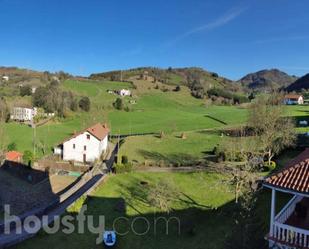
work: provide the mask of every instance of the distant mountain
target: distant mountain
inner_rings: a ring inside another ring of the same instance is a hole
[[[188,88],[200,87],[205,90],[213,88],[224,88],[228,90],[238,90],[239,87],[230,80],[226,78],[220,76],[216,73],[207,71],[201,68],[196,67],[176,68],[167,68],[167,69],[152,67],[142,67],[126,70],[121,70],[92,74],[88,77],[94,80],[98,80],[127,81],[139,79],[140,80],[146,79],[154,83],[158,82],[169,85],[184,85],[190,87]]]
[[[259,90],[264,91],[268,91],[274,89],[284,88],[288,86],[294,82],[298,79],[296,76],[291,76],[277,69],[273,69],[269,70],[263,70],[253,73],[247,75],[238,81],[244,87],[251,89]]]
[[[300,78],[286,88],[286,91],[290,92],[293,91],[301,91],[303,89],[309,89],[309,74],[306,74],[306,75]]]

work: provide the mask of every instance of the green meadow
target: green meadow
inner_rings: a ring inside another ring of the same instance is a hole
[[[17,145],[17,149],[21,151],[33,149],[33,141],[44,145],[46,153],[50,153],[52,147],[71,135],[75,131],[80,130],[96,122],[107,122],[111,129],[112,134],[124,134],[137,133],[160,132],[162,131],[171,136],[175,132],[188,132],[209,129],[213,129],[229,125],[238,125],[246,120],[247,111],[243,108],[228,106],[206,106],[202,100],[198,100],[192,97],[187,89],[183,89],[179,92],[163,92],[159,90],[151,89],[149,93],[138,96],[128,97],[124,98],[125,105],[129,107],[130,111],[119,111],[114,109],[112,105],[117,96],[113,94],[109,94],[106,90],[115,90],[125,88],[133,89],[130,83],[118,82],[108,82],[76,81],[68,80],[62,86],[64,89],[69,90],[80,96],[88,96],[91,100],[92,107],[90,112],[69,113],[67,118],[52,121],[34,130],[27,126],[13,122],[5,123],[5,136],[4,140],[8,142],[15,142]],[[135,99],[136,104],[129,104],[130,99]],[[42,156],[42,152],[37,151],[37,156]],[[195,135],[195,139],[200,137]]]
[[[150,83],[144,83],[148,86],[142,91],[135,90],[131,83],[104,81],[84,81],[68,80],[61,85],[64,90],[70,90],[78,96],[88,96],[91,100],[91,112],[68,113],[66,118],[52,121],[34,130],[27,126],[12,122],[4,124],[5,135],[3,139],[5,143],[15,142],[19,151],[33,150],[33,141],[45,148],[45,154],[50,154],[52,148],[71,135],[74,131],[78,131],[97,122],[107,122],[111,130],[111,134],[164,133],[164,138],[160,139],[155,136],[133,137],[127,138],[121,149],[121,154],[129,156],[129,160],[142,163],[146,160],[159,160],[167,157],[196,158],[203,158],[206,152],[212,150],[222,139],[220,129],[238,126],[246,122],[248,113],[247,108],[240,106],[221,106],[207,105],[205,101],[193,98],[186,87],[181,87],[181,91],[177,92],[173,91],[164,92],[156,88]],[[113,109],[113,103],[118,96],[107,92],[107,90],[118,90],[123,88],[132,89],[133,97],[123,97],[124,105],[128,107],[128,111],[121,111]],[[286,115],[296,117],[297,120],[306,119],[308,115],[308,106],[288,106]],[[43,149],[36,149],[36,157],[43,157]],[[298,132],[306,132],[307,128],[299,128]],[[184,132],[186,139],[180,139]],[[135,101],[134,105],[131,100]]]
[[[186,248],[209,249],[221,249],[225,248],[226,239],[232,232],[238,213],[234,198],[233,187],[227,183],[227,177],[218,174],[202,172],[198,173],[131,173],[109,176],[108,180],[97,189],[84,203],[87,207],[86,215],[92,215],[96,222],[94,226],[98,226],[99,215],[105,215],[105,230],[115,229],[123,235],[118,235],[116,249],[129,249],[133,248],[146,249],[155,249],[159,248],[166,249]],[[98,237],[102,238],[102,234],[93,234],[85,227],[85,233],[79,233],[76,229],[72,234],[66,234],[61,231],[54,234],[47,234],[42,231],[34,238],[26,241],[13,248],[20,249],[31,249],[42,248],[42,243],[50,248],[74,248],[78,249],[91,248],[95,249],[104,248],[103,243],[95,244]],[[173,199],[170,204],[171,211],[167,212],[154,207],[147,198],[149,189],[163,181],[171,183],[179,197]],[[268,230],[269,215],[267,210],[270,210],[270,192],[265,191],[259,195],[259,203],[256,215],[261,223],[260,231],[256,231],[256,236],[262,239]],[[278,194],[278,211],[286,202],[287,196]],[[166,234],[166,223],[162,222],[162,218],[171,219]],[[77,230],[78,225],[75,219],[73,223]],[[81,208],[79,201],[75,209]],[[125,203],[124,208],[120,208],[121,203]],[[78,213],[71,213],[75,218]],[[123,218],[117,221],[119,217]]]

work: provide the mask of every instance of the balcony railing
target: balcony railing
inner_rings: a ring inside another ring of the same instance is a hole
[[[277,241],[282,242],[288,244],[286,245],[296,246],[300,248],[308,248],[309,246],[309,230],[302,229],[283,224],[279,223],[280,222],[275,222],[274,225],[274,232],[273,236]]]
[[[300,248],[309,248],[309,230],[299,228],[284,224],[293,213],[295,209],[297,203],[301,201],[304,198],[301,196],[296,196],[298,195],[294,196],[280,212],[275,218],[275,221],[273,225],[273,229],[272,238],[276,240],[277,242],[286,244],[287,245],[291,246],[292,249],[296,246]]]
[[[301,196],[295,195],[286,205],[278,214],[277,216],[276,214],[275,221],[284,224],[293,213],[295,209],[297,203],[301,201],[304,198]]]

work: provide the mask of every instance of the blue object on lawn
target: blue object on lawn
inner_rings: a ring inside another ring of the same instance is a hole
[[[106,246],[111,247],[115,245],[116,241],[116,233],[113,231],[105,231],[103,235],[103,241]]]

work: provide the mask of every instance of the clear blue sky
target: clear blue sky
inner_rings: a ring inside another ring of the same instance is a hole
[[[232,79],[237,79],[250,72],[266,68],[279,68],[291,74],[302,75],[309,73],[309,0],[159,0],[153,1],[131,0],[13,0],[0,0],[0,21],[1,25],[0,44],[0,66],[14,66],[53,71],[63,70],[78,75],[87,75],[91,73],[142,66],[174,67],[199,66]]]

